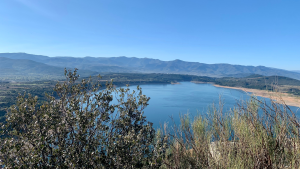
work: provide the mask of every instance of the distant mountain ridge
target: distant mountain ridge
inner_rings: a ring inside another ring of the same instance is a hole
[[[187,74],[203,76],[219,77],[232,76],[237,75],[237,76],[253,74],[258,74],[266,76],[278,75],[279,76],[284,76],[296,79],[300,79],[300,73],[279,69],[262,66],[248,66],[225,64],[207,64],[196,62],[188,62],[180,60],[168,61],[163,61],[156,59],[145,58],[125,57],[126,56],[118,57],[109,57],[111,58],[103,57],[86,57],[82,58],[70,57],[50,57],[39,55],[35,55],[23,53],[0,53],[0,57],[4,57],[12,59],[26,59],[52,66],[61,67],[77,68],[80,70],[87,70],[97,72],[113,72],[132,73],[136,72],[143,73],[164,73],[183,74]]]
[[[27,59],[12,59],[4,57],[0,57],[0,81],[6,80],[9,81],[27,81],[24,79],[39,80],[44,80],[49,79],[47,80],[60,79],[64,79],[64,68],[62,67],[53,66],[42,63]],[[98,75],[98,72],[87,70],[79,70],[78,73],[82,76]]]
[[[42,63],[27,59],[12,59],[4,57],[0,57],[0,73],[3,74],[8,74],[15,73],[20,74],[37,72],[43,74],[52,74],[57,72],[60,71],[62,72],[64,70],[63,68],[59,68]]]

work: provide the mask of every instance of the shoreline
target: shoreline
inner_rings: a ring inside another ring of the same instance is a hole
[[[227,88],[232,89],[241,90],[248,94],[250,94],[250,93],[256,96],[258,96],[275,100],[280,100],[276,102],[279,103],[284,103],[289,106],[293,106],[298,107],[300,108],[300,98],[295,96],[291,96],[290,94],[285,93],[273,92],[264,90],[254,89],[238,87],[234,87],[224,86],[213,84],[213,86],[223,88]]]

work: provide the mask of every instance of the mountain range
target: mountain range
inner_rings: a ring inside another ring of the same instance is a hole
[[[257,74],[267,76],[277,75],[278,76],[284,76],[296,79],[300,79],[300,72],[290,71],[262,66],[249,66],[225,64],[208,64],[196,62],[188,62],[180,60],[164,61],[158,59],[127,57],[123,56],[119,57],[86,57],[82,58],[74,57],[51,57],[40,55],[36,55],[24,53],[0,53],[0,75],[3,74],[20,73],[18,74],[35,73],[42,74],[63,75],[63,68],[77,68],[82,72],[78,72],[83,76],[94,75],[98,73],[108,73],[112,72],[117,73],[161,73],[184,74],[197,75],[201,76],[222,77],[230,76],[233,77],[240,77],[247,76],[251,74]]]

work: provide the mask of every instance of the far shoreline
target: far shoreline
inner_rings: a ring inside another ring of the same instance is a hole
[[[275,100],[279,99],[278,103],[284,103],[289,106],[299,107],[300,109],[300,98],[295,96],[291,96],[290,94],[286,93],[273,92],[264,90],[254,89],[238,87],[223,86],[214,84],[212,84],[213,86],[222,88],[226,88],[238,90],[241,90],[248,94],[251,93],[256,96],[258,96]]]

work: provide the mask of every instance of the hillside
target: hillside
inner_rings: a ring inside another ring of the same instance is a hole
[[[248,66],[225,64],[207,64],[195,62],[188,62],[180,60],[168,61],[163,61],[156,59],[145,58],[125,57],[113,57],[109,58],[103,57],[86,57],[82,58],[68,57],[50,57],[37,55],[33,55],[24,53],[0,53],[0,57],[6,57],[12,59],[29,59],[38,62],[53,66],[62,67],[78,68],[82,70],[87,70],[99,72],[115,72],[130,73],[134,72],[147,73],[163,73],[186,74],[204,76],[218,77],[233,76],[237,74],[240,75],[261,74],[259,75],[270,76],[275,75],[280,76],[284,76],[296,79],[300,79],[300,73],[280,69],[272,68],[261,66]]]
[[[52,66],[42,63],[26,59],[11,59],[3,57],[0,57],[0,81],[23,81],[40,80],[44,80],[59,79],[64,78],[64,68],[60,67]],[[79,73],[83,76],[95,75],[98,73],[88,70],[80,70]]]
[[[220,78],[216,78],[214,83],[218,85],[224,86],[237,87],[265,90],[277,90],[281,92],[288,93],[290,93],[294,95],[300,95],[300,81],[295,79],[290,78],[281,76],[269,76],[255,75],[251,75],[247,77],[238,78],[228,77]]]

